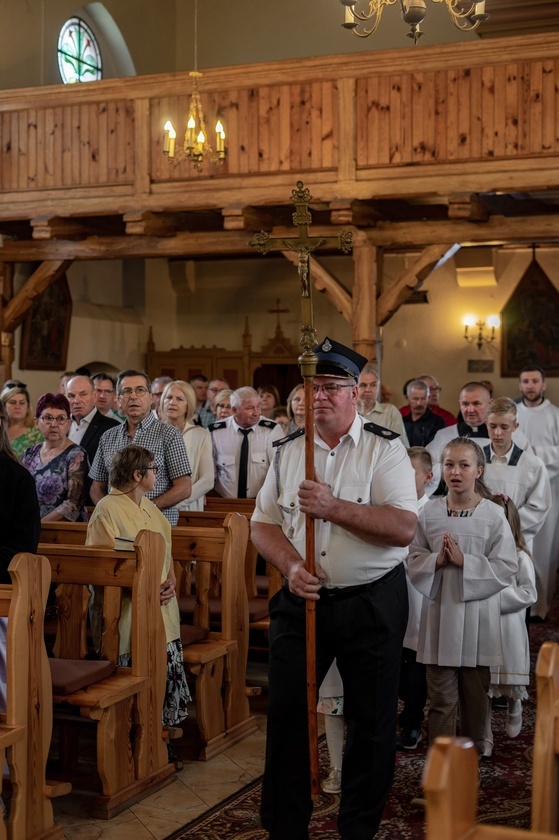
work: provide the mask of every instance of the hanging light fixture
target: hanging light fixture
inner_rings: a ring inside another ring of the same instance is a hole
[[[427,5],[426,0],[366,0],[369,9],[361,11],[357,8],[359,0],[339,0],[345,8],[345,20],[342,26],[353,31],[358,37],[368,37],[378,29],[384,9],[388,6],[399,4],[404,22],[411,26],[408,35],[417,44],[423,33],[420,29],[420,25],[423,21],[427,12]],[[440,4],[444,3],[454,24],[458,29],[466,31],[476,29],[482,21],[488,20],[489,16],[485,11],[485,2],[472,2],[472,0],[431,0],[431,2]],[[366,27],[370,21],[370,28]]]
[[[226,156],[225,143],[225,131],[222,121],[218,118],[215,125],[215,150],[209,142],[201,100],[198,87],[198,80],[203,76],[198,70],[198,57],[197,53],[198,41],[198,0],[194,2],[194,70],[189,72],[189,76],[192,80],[192,90],[188,115],[183,144],[177,146],[177,133],[170,119],[164,125],[165,134],[163,152],[171,160],[177,161],[186,157],[190,159],[196,169],[201,169],[204,161],[214,164],[219,164],[223,162]]]

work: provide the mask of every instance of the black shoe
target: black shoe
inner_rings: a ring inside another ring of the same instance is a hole
[[[398,741],[402,748],[407,750],[411,750],[415,749],[423,737],[423,736],[420,730],[413,729],[409,730],[402,730]]]

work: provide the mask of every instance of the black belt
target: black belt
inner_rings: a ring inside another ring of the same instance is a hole
[[[343,600],[373,589],[380,584],[389,582],[399,574],[401,573],[400,564],[398,565],[381,577],[374,581],[359,585],[343,587],[335,587],[331,588],[325,587],[321,587],[318,591],[321,600],[326,601],[330,600],[332,601]],[[283,586],[288,588],[288,583],[285,579]]]

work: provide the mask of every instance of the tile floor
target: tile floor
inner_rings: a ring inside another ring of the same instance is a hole
[[[185,763],[184,769],[177,774],[174,782],[111,820],[95,820],[88,816],[85,808],[87,797],[74,793],[52,801],[56,822],[63,827],[66,840],[154,840],[161,840],[258,777],[263,771],[266,720],[265,707],[265,695],[250,702],[258,725],[258,730],[238,744],[208,762],[197,762]],[[251,681],[261,685],[265,680],[265,668],[257,663],[252,669]]]

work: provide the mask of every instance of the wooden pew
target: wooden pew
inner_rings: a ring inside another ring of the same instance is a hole
[[[173,557],[185,572],[188,592],[193,587],[195,592],[194,625],[208,633],[207,638],[184,647],[184,662],[195,683],[197,732],[189,732],[188,720],[182,745],[187,754],[206,760],[218,754],[256,730],[256,722],[250,711],[245,685],[248,650],[248,605],[243,575],[245,554],[248,537],[248,524],[246,518],[236,513],[229,513],[219,527],[176,527],[172,529]],[[212,597],[221,599],[221,620],[219,629],[213,629],[210,618]],[[181,740],[174,743],[180,748]]]
[[[209,638],[185,646],[183,653],[189,682],[195,688],[196,722],[189,719],[183,724],[184,738],[175,742],[178,751],[185,756],[207,760],[255,731],[257,722],[250,714],[246,689],[246,666],[248,655],[248,603],[244,586],[244,560],[248,538],[248,525],[244,517],[235,514],[213,520],[212,527],[172,528],[172,547],[178,579],[183,578],[184,588],[196,587],[193,624],[207,633]],[[41,541],[56,545],[81,544],[85,543],[86,527],[85,523],[42,523]],[[219,631],[210,627],[210,599],[213,595],[222,599],[221,624]],[[191,564],[196,561],[196,575],[191,575]],[[77,601],[70,610],[79,611],[80,605]],[[216,576],[216,570],[224,569],[224,574]],[[222,586],[217,590],[218,577]],[[86,644],[83,636],[80,644]]]
[[[532,825],[534,830],[559,834],[559,812],[558,808],[559,784],[559,644],[552,642],[546,642],[540,647],[536,667],[537,702],[533,758],[532,810]]]
[[[10,774],[12,797],[7,825],[0,819],[0,840],[63,840],[63,829],[53,824],[53,814],[50,798],[70,792],[71,784],[55,786],[45,781],[46,764],[52,729],[52,697],[49,668],[43,637],[43,621],[50,580],[50,566],[44,557],[24,553],[15,556],[9,567],[13,585],[0,585],[0,616],[8,618],[6,653],[6,711],[0,715],[0,767],[4,767],[7,758]]]
[[[437,738],[429,750],[423,778],[423,785],[426,801],[426,840],[557,840],[557,835],[538,831],[530,831],[501,826],[477,823],[478,783],[478,761],[477,750],[470,740],[463,738]]]
[[[74,707],[82,718],[96,721],[97,766],[103,793],[95,798],[92,809],[94,816],[109,819],[173,780],[175,769],[169,762],[163,736],[161,716],[165,691],[166,667],[166,639],[159,601],[160,580],[164,561],[165,545],[161,535],[148,531],[141,531],[134,542],[134,553],[102,548],[41,543],[41,551],[50,561],[53,582],[64,586],[59,604],[60,657],[80,658],[84,612],[71,607],[82,602],[83,588],[92,585],[104,587],[103,630],[101,656],[117,665],[119,645],[118,627],[123,589],[132,591],[131,668],[115,668],[113,673],[97,682],[67,693],[55,694],[53,699],[63,727],[70,724],[69,711]],[[74,587],[78,593],[74,601],[66,600],[68,586]],[[54,674],[60,665],[51,660]],[[80,667],[98,665],[81,661]]]

